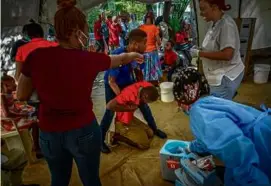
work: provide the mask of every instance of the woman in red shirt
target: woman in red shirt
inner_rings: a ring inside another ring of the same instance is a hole
[[[41,48],[36,50],[29,55],[23,65],[22,72],[18,82],[17,97],[20,100],[28,100],[34,89],[36,90],[40,101],[39,119],[40,135],[40,143],[42,151],[47,162],[51,173],[51,186],[68,186],[71,175],[73,160],[76,162],[81,180],[84,186],[100,186],[99,170],[101,139],[100,129],[93,111],[93,104],[90,97],[94,80],[99,72],[125,64],[137,59],[143,62],[143,56],[137,53],[128,53],[115,56],[108,56],[104,54],[91,52],[87,51],[88,37],[88,29],[86,17],[76,6],[76,0],[57,0],[59,9],[56,13],[54,18],[56,34],[57,39],[59,43],[58,47]]]

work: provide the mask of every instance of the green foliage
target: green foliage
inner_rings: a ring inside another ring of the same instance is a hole
[[[170,19],[170,25],[175,33],[176,32],[177,32],[182,29],[181,27],[182,25],[180,24],[182,19],[183,19],[183,15],[185,11],[185,10],[190,2],[192,0],[174,0],[173,3],[173,12]]]
[[[97,19],[99,14],[101,14],[100,7],[97,6],[97,7],[92,8],[88,13],[88,21],[87,19],[89,26],[89,32],[93,32],[93,30],[94,24]]]
[[[143,17],[146,12],[146,5],[142,3],[134,1],[135,0],[115,0],[116,11],[109,10],[107,3],[105,3],[99,6],[97,6],[91,9],[88,13],[88,23],[90,28],[90,32],[93,32],[93,28],[94,24],[97,19],[99,14],[103,11],[107,14],[105,15],[110,15],[112,16],[117,15],[122,12],[126,12],[130,14],[136,14],[138,20],[142,20]]]

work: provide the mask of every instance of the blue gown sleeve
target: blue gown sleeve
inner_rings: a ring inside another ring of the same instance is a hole
[[[191,152],[194,152],[198,154],[204,154],[208,153],[208,149],[206,148],[205,144],[203,144],[200,140],[196,139],[197,140],[194,140],[190,143],[189,148]]]
[[[240,128],[237,126],[231,118],[229,118],[225,112],[217,112],[200,106],[196,106],[191,108],[190,115],[190,125],[193,133],[198,141],[200,141],[201,146],[192,145],[192,149],[196,151],[200,151],[205,150],[217,157],[223,162],[227,169],[225,176],[225,185],[232,185],[232,182],[239,185],[248,185],[252,186],[259,185],[269,185],[269,180],[265,174],[258,168],[259,162],[259,158],[254,145],[252,141],[244,135]]]

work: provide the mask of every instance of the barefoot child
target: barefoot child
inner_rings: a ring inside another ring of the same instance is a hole
[[[107,105],[107,109],[117,112],[116,115],[116,133],[113,140],[124,142],[132,146],[136,147],[140,149],[148,149],[150,146],[150,141],[154,134],[153,130],[147,125],[138,119],[134,117],[134,111],[138,108],[140,104],[149,103],[153,102],[157,100],[159,96],[157,89],[150,83],[142,81],[142,82],[135,83],[129,86],[122,90],[120,94],[114,99],[110,101]]]

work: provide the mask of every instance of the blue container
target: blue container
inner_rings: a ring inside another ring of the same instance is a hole
[[[178,180],[175,181],[175,186],[185,186]]]
[[[160,152],[160,156],[161,170],[163,179],[173,182],[175,182],[175,181],[177,178],[174,171],[180,167],[180,158],[185,156],[185,152],[184,154],[181,149],[186,147],[188,146],[190,142],[177,140],[167,140],[163,147],[161,148]],[[173,162],[177,163],[172,166],[169,166],[169,162]],[[173,167],[177,164],[179,164],[175,167]]]

